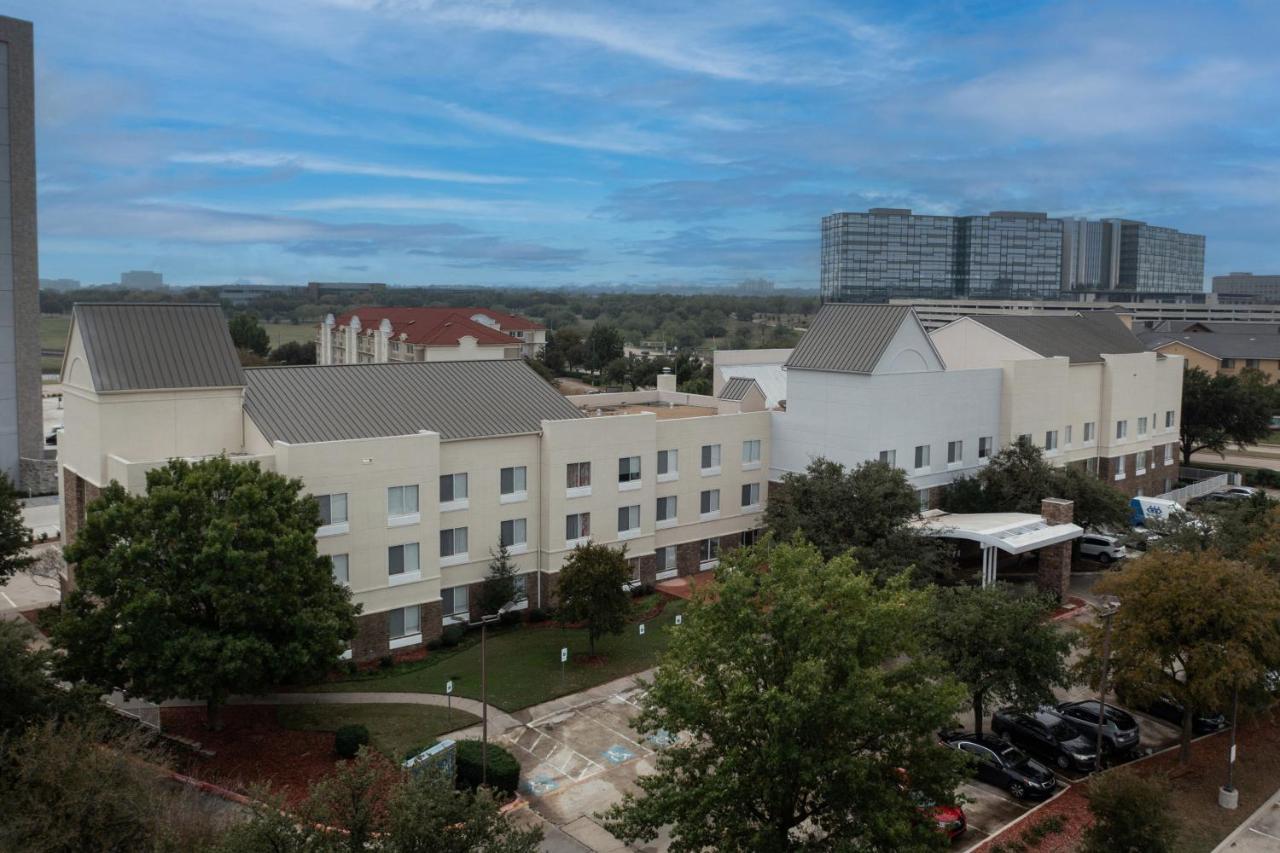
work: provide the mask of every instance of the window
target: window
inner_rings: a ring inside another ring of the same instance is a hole
[[[709,490],[703,490],[700,494],[700,513],[704,515],[712,513],[718,513],[720,509],[720,493],[718,489],[713,489]]]
[[[570,489],[581,488],[589,488],[591,484],[591,462],[577,462],[566,465],[566,487]]]
[[[1165,429],[1172,429],[1175,425],[1175,410],[1168,410],[1165,414]]]
[[[1044,449],[1047,451],[1052,451],[1057,449],[1058,445],[1058,432],[1055,430],[1046,431],[1045,438]]]
[[[1083,442],[1087,444],[1093,442],[1095,438],[1095,422],[1086,422],[1083,426]]]
[[[1033,441],[1031,434],[1027,433],[1019,434],[1017,441],[1018,444],[1031,444]]]
[[[623,457],[618,459],[618,479],[619,483],[638,483],[641,478],[641,461],[639,456]]]
[[[1070,447],[1072,443],[1072,437],[1073,429],[1072,425],[1065,425],[1064,444],[1066,447]]]
[[[1245,363],[1245,367],[1248,368],[1257,369],[1259,366],[1259,359],[1246,359]]]
[[[1126,457],[1122,455],[1123,456],[1116,457],[1116,468],[1115,479],[1119,480],[1125,478],[1126,474]]]
[[[948,444],[948,456],[947,460],[948,464],[955,464],[963,461],[963,441],[950,441]]]
[[[1116,431],[1115,435],[1117,440],[1124,439],[1127,435],[1127,420],[1118,420],[1116,423]]]
[[[677,517],[677,497],[672,496],[658,498],[656,505],[656,521],[660,523],[668,521],[675,521]]]
[[[442,611],[444,617],[461,617],[465,620],[469,615],[469,589],[465,586],[456,586],[454,587],[441,589]]]
[[[988,436],[979,438],[978,451],[978,456],[980,459],[989,458],[991,455],[993,447],[993,437]]]
[[[417,575],[420,569],[419,558],[419,543],[409,543],[400,545],[392,546],[388,549],[388,577],[393,580],[410,578]]]
[[[346,553],[345,554],[331,555],[332,571],[333,577],[335,582],[343,585],[350,585],[349,570],[349,557]]]
[[[1174,460],[1173,451],[1174,444],[1166,444],[1164,450],[1164,465],[1172,465]],[[1168,489],[1164,490],[1168,492]]]
[[[440,558],[445,558],[466,556],[468,549],[468,529],[463,527],[448,529],[441,529],[440,534]]]
[[[758,506],[760,503],[760,483],[748,483],[741,486],[741,506],[744,508]]]
[[[749,547],[755,545],[759,540],[762,532],[758,529],[752,529],[741,532],[741,547]]]
[[[678,575],[677,562],[677,554],[675,546],[666,546],[655,549],[656,580],[663,580]]]
[[[761,440],[745,440],[742,445],[742,462],[744,465],[757,464],[761,461]]]
[[[414,515],[419,512],[418,485],[388,487],[388,516],[401,516]]]
[[[468,476],[465,472],[439,476],[439,500],[442,505],[468,500]]]
[[[324,495],[316,497],[319,505],[322,526],[326,526],[344,523],[348,522],[347,505],[347,493]]]
[[[1137,418],[1137,431],[1138,435],[1143,435],[1147,434],[1148,420],[1145,416]]]
[[[1087,472],[1096,476],[1098,474],[1099,466],[1099,461],[1097,456],[1086,459],[1085,468]]]
[[[879,452],[879,461],[891,467],[896,467],[896,450],[883,450]]]
[[[699,560],[702,568],[709,568],[709,564],[713,563],[718,561],[720,552],[720,543],[718,538],[708,538],[700,541],[700,545]]]
[[[620,536],[625,535],[637,535],[640,531],[640,505],[631,505],[618,508],[617,518],[618,522],[618,532]]]
[[[1135,454],[1135,474],[1142,474],[1146,472],[1148,465],[1148,461],[1149,451],[1142,451]]]
[[[412,636],[420,635],[421,631],[420,620],[420,606],[414,605],[388,611],[388,619],[389,637],[394,640]]]
[[[930,465],[930,445],[921,445],[914,448],[914,466],[916,470],[926,468]]]
[[[657,460],[657,473],[660,481],[676,479],[678,475],[678,450],[674,449],[658,451]]]
[[[527,469],[525,465],[515,467],[505,467],[500,470],[500,496],[511,497],[527,494]]]
[[[721,447],[718,443],[711,445],[703,445],[701,448],[701,468],[703,473],[719,473],[721,462]]]
[[[507,548],[523,546],[527,545],[527,521],[523,518],[504,520],[500,522],[500,545]]]
[[[1220,364],[1221,368],[1228,369],[1233,368],[1236,366],[1234,358],[1222,358]]]
[[[920,489],[916,491],[918,510],[920,512],[924,512],[930,509],[930,489]]]
[[[575,513],[566,516],[566,541],[572,542],[576,540],[585,539],[590,536],[590,513]]]

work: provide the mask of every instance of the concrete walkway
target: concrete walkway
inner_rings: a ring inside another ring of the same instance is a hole
[[[1273,853],[1280,848],[1280,790],[1251,815],[1212,852],[1214,853]]]

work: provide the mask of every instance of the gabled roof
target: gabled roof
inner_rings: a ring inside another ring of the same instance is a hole
[[[545,330],[544,326],[524,317],[487,308],[464,307],[453,309],[469,317],[473,317],[478,314],[487,316],[496,321],[503,330]]]
[[[73,308],[73,325],[82,340],[95,390],[103,393],[171,389],[236,387],[245,385],[245,378],[221,308],[215,305],[164,303],[78,303]]]
[[[719,395],[719,399],[734,401],[743,401],[753,388],[760,391],[762,398],[765,394],[753,378],[734,376],[727,379]]]
[[[583,414],[520,359],[250,368],[246,372],[245,411],[270,442],[305,443],[409,435],[425,430],[439,432],[443,440],[535,433],[541,430],[541,420],[579,419]]]
[[[1280,359],[1280,335],[1274,334],[1251,335],[1247,334],[1231,334],[1211,332],[1189,332],[1180,334],[1156,333],[1145,333],[1138,336],[1149,350],[1156,350],[1177,343],[1199,351],[1213,358],[1266,359]]]
[[[463,336],[475,337],[479,346],[519,346],[519,341],[505,333],[471,319],[468,313],[469,309],[360,307],[352,310],[336,319],[336,325],[342,327],[349,326],[353,317],[359,317],[362,330],[374,330],[385,319],[391,323],[393,339],[402,339],[409,343],[426,346],[456,346]]]
[[[866,374],[873,371],[902,323],[913,316],[911,306],[828,303],[821,308],[809,329],[802,337],[785,364],[785,368]]]
[[[1047,357],[1067,357],[1071,363],[1100,363],[1103,355],[1144,352],[1147,348],[1114,313],[1098,311],[1066,316],[1024,315],[971,315],[971,319],[1036,354]]]

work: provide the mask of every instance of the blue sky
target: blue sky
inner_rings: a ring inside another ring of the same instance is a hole
[[[817,287],[819,217],[834,210],[899,205],[937,214],[1032,208],[1060,215],[1133,217],[1207,235],[1206,272],[1280,272],[1280,3],[821,2],[782,0],[681,3],[539,3],[427,0],[281,0],[247,2],[16,0],[6,13],[36,22],[41,275],[105,282],[132,268],[160,269],[171,282],[379,280],[400,284],[731,284],[758,275],[792,287]]]

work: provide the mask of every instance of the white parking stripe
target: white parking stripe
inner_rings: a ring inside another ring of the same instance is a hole
[[[17,609],[18,605],[7,594],[0,590],[0,596],[3,596],[5,600],[9,603],[10,607]]]

